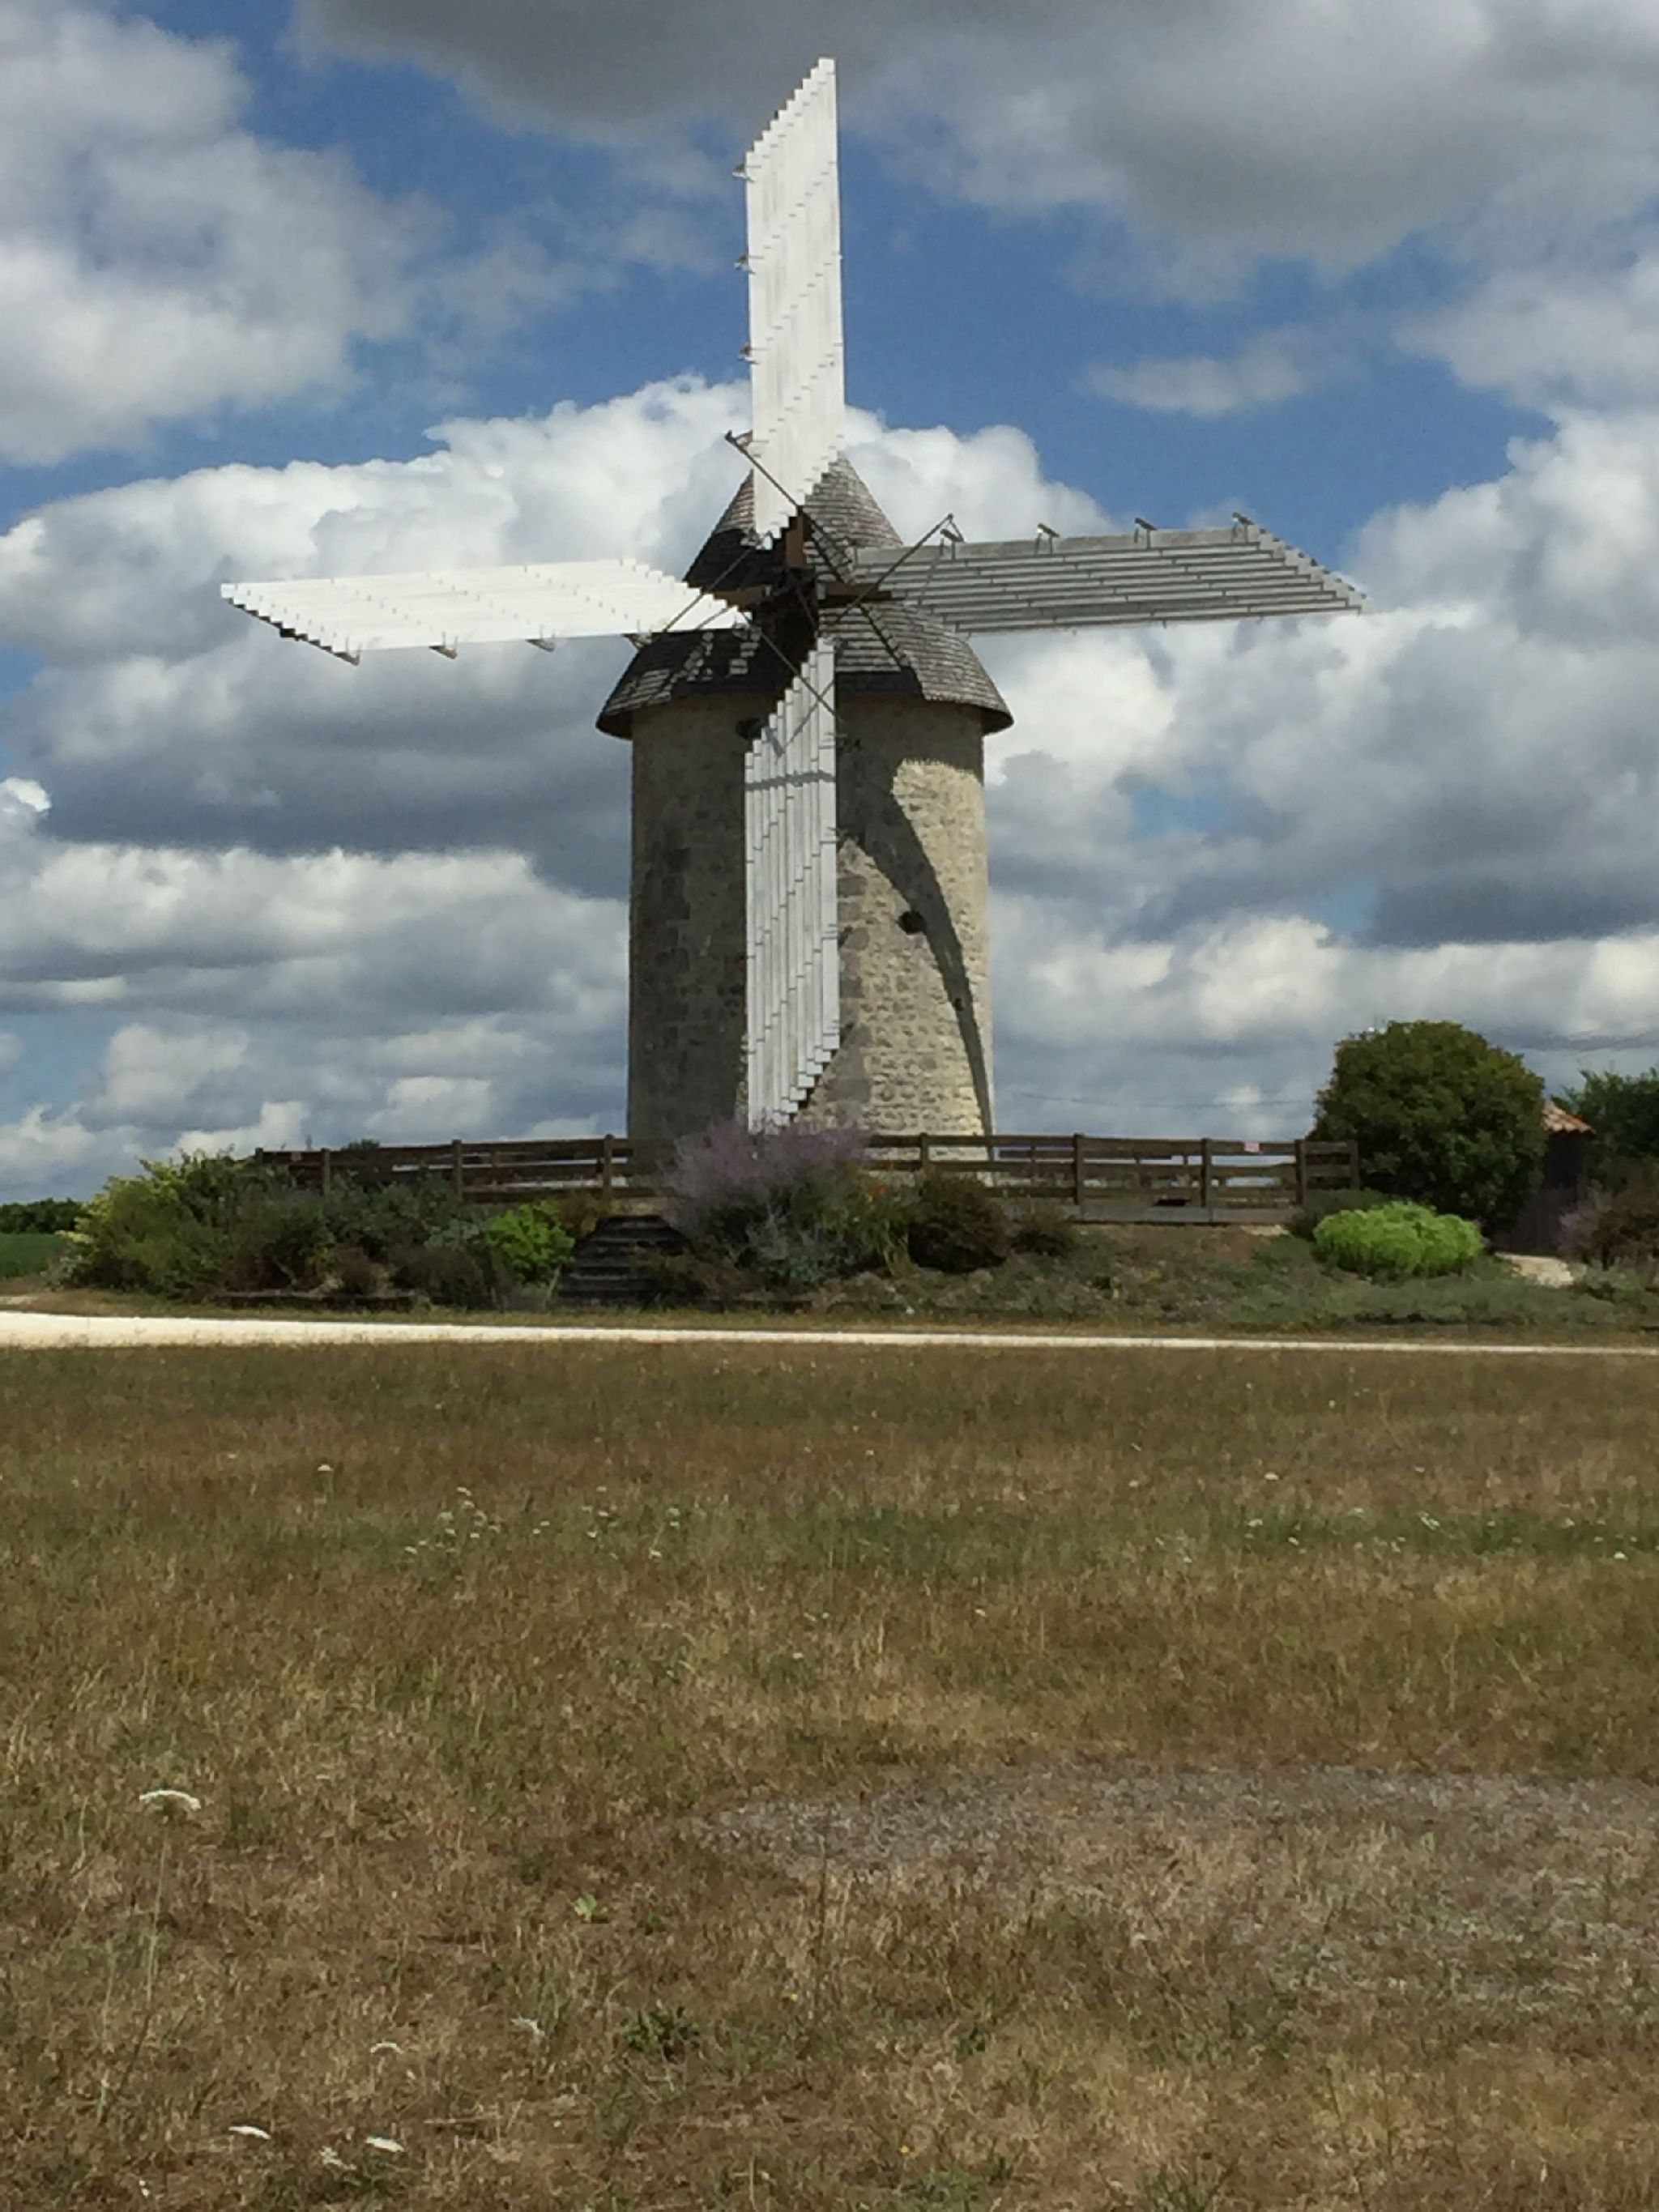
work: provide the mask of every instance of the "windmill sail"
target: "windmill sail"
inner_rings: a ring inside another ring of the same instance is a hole
[[[451,654],[464,646],[522,641],[547,646],[560,637],[654,635],[668,629],[736,627],[744,617],[726,602],[704,596],[668,574],[633,560],[614,559],[468,570],[233,584],[222,586],[223,599],[283,632],[349,659],[370,651],[425,646]]]
[[[839,1047],[841,1035],[836,848],[836,782],[834,647],[818,644],[746,756],[744,781],[747,901],[747,1097],[750,1127],[757,1128],[787,1121],[799,1109]]]
[[[769,544],[814,490],[845,444],[844,353],[836,64],[821,62],[752,149],[742,167],[747,187],[753,428],[749,449],[755,464],[755,528]]]
[[[980,544],[949,540],[917,548],[899,560],[884,549],[864,549],[854,556],[854,575],[874,593],[912,605],[964,633],[1216,620],[1359,611],[1365,602],[1355,587],[1258,526],[1242,520],[1230,529],[1139,532],[1132,535],[1028,539]]]

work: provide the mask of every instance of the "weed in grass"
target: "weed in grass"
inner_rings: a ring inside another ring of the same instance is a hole
[[[702,2032],[696,2021],[680,2006],[650,2005],[632,2016],[621,2031],[621,2042],[630,2051],[659,2057],[671,2063],[686,2057],[698,2040]]]

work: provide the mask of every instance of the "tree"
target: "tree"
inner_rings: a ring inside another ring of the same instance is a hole
[[[1332,1076],[1319,1097],[1315,1136],[1358,1143],[1364,1183],[1394,1197],[1412,1200],[1494,1228],[1514,1218],[1539,1184],[1544,1147],[1542,1084],[1522,1060],[1455,1022],[1400,1022],[1343,1041],[1337,1048]]]
[[[1578,1088],[1562,1094],[1564,1104],[1589,1124],[1594,1133],[1593,1163],[1596,1179],[1613,1186],[1625,1183],[1644,1165],[1659,1160],[1659,1066],[1640,1073],[1623,1074],[1608,1070],[1583,1070]]]

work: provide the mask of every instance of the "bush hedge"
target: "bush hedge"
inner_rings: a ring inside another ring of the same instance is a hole
[[[1542,1082],[1521,1060],[1454,1022],[1402,1022],[1345,1040],[1337,1048],[1332,1077],[1320,1097],[1315,1137],[1357,1141],[1365,1181],[1389,1195],[1495,1227],[1514,1218],[1538,1185],[1545,1144]]]
[[[890,1191],[860,1167],[865,1141],[857,1132],[807,1129],[793,1124],[775,1130],[750,1131],[739,1123],[723,1123],[678,1146],[667,1180],[668,1217],[688,1240],[693,1259],[728,1288],[738,1281],[786,1294],[810,1290],[858,1273],[890,1268],[902,1243],[902,1214]]]
[[[917,1177],[906,1207],[906,1237],[909,1256],[918,1266],[949,1273],[964,1273],[1001,1265],[1014,1249],[1014,1228],[1006,1208],[996,1193],[970,1176],[933,1168]]]
[[[490,1305],[520,1285],[547,1286],[554,1283],[574,1245],[556,1208],[531,1206],[487,1218],[466,1212],[447,1183],[398,1184],[337,1178],[327,1196],[294,1190],[273,1164],[198,1154],[173,1162],[143,1162],[139,1175],[113,1179],[85,1208],[67,1241],[69,1279],[87,1285],[198,1302],[227,1294],[330,1295],[358,1301],[409,1291],[458,1307]]]
[[[1317,1224],[1312,1241],[1321,1257],[1346,1271],[1384,1281],[1442,1276],[1464,1271],[1480,1257],[1484,1249],[1480,1232],[1473,1222],[1405,1200],[1369,1208],[1329,1214]]]
[[[1616,1188],[1648,1171],[1659,1172],[1659,1067],[1636,1073],[1584,1070],[1577,1087],[1561,1093],[1562,1104],[1591,1125],[1593,1173],[1598,1184]]]
[[[1606,1197],[1596,1208],[1582,1239],[1583,1256],[1602,1267],[1650,1272],[1659,1265],[1659,1164],[1636,1169],[1622,1186]]]

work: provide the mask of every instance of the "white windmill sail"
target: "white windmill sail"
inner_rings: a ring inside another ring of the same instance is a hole
[[[839,1047],[841,1034],[836,862],[835,658],[832,644],[818,644],[746,755],[744,780],[747,923],[747,1094],[749,1125],[757,1128],[787,1121],[800,1109]]]
[[[836,80],[834,61],[821,61],[750,152],[740,172],[746,179],[753,423],[749,451],[755,464],[755,528],[763,543],[771,541],[811,494],[846,444],[844,360]]]
[[[647,564],[625,558],[465,570],[230,584],[221,587],[225,599],[283,632],[351,660],[366,652],[424,646],[452,655],[464,646],[520,641],[550,647],[556,639],[598,635],[649,636],[667,630],[733,627],[745,619],[737,610]]]
[[[1231,528],[1184,531],[1142,529],[1133,535],[1039,538],[984,544],[947,538],[897,556],[889,549],[862,549],[854,556],[854,574],[876,595],[902,600],[966,633],[1217,620],[1360,611],[1365,599],[1353,586],[1243,517]]]

